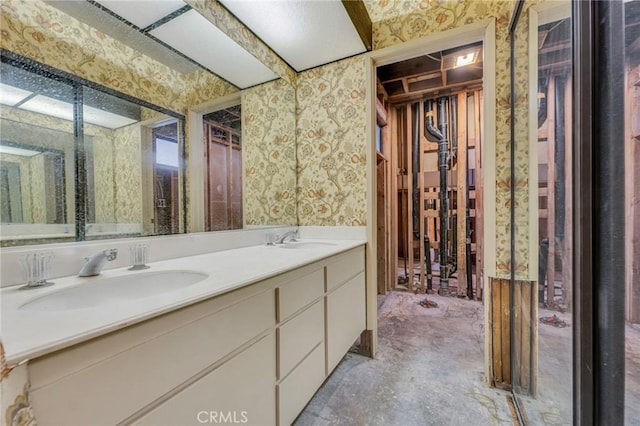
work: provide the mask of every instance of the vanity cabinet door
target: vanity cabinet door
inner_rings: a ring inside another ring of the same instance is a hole
[[[273,425],[276,421],[276,392],[275,388],[276,374],[276,348],[275,335],[271,333],[196,381],[138,420],[133,424],[157,426],[219,424]]]
[[[366,328],[365,289],[365,279],[364,272],[362,272],[326,296],[327,350],[327,375],[333,370],[361,333]]]

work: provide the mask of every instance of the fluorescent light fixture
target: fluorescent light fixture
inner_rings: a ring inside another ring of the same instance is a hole
[[[220,0],[222,4],[296,70],[300,71],[331,62],[367,51],[344,7],[340,1],[314,1],[250,0],[246,1]]]
[[[96,0],[96,2],[140,28],[145,28],[186,5],[182,0],[129,0],[125,1],[121,0]]]
[[[478,53],[479,52],[476,51],[472,52],[457,56],[454,68],[470,65],[476,62],[477,60]]]
[[[58,100],[41,95],[37,95],[18,107],[22,109],[71,121],[73,120],[73,105],[69,103]]]
[[[6,154],[27,157],[32,157],[42,153],[39,151],[31,150],[27,149],[10,146],[0,144],[0,154]]]
[[[213,72],[239,87],[244,88],[276,79],[278,76],[195,10],[191,10],[150,31],[150,34],[204,66]]]
[[[13,106],[32,95],[32,92],[31,92],[11,86],[1,83],[0,84],[0,103],[9,106]]]
[[[18,108],[71,121],[73,120],[73,105],[69,103],[40,95],[38,95],[18,107]],[[137,122],[137,120],[126,117],[86,105],[83,106],[83,118],[85,122],[112,129],[123,127]]]
[[[129,118],[86,105],[83,105],[83,118],[85,122],[104,127],[114,129],[136,123],[137,120]]]

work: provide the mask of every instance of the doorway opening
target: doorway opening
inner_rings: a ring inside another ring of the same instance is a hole
[[[207,114],[203,116],[203,122],[205,177],[205,231],[240,229],[243,227],[242,190],[242,140],[241,117],[241,105],[236,105]]]
[[[425,294],[455,295],[478,300],[482,299],[481,259],[482,245],[482,197],[480,148],[482,143],[481,115],[483,66],[482,41],[456,48],[419,56],[408,60],[378,67],[376,108],[377,122],[378,294],[385,294],[390,291],[407,291]]]
[[[179,232],[179,189],[180,179],[179,175],[180,165],[180,154],[178,140],[178,122],[174,122],[167,124],[161,125],[152,129],[152,147],[154,155],[153,168],[154,198],[153,208],[154,214],[154,235],[174,234]]]

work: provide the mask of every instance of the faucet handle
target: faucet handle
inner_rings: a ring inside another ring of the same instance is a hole
[[[117,258],[118,250],[114,248],[115,249],[112,249],[104,250],[104,253],[108,261],[112,261],[116,259]]]

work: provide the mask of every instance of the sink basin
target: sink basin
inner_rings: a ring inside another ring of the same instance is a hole
[[[183,270],[168,270],[127,274],[123,276],[99,279],[55,292],[33,299],[20,307],[21,310],[50,311],[68,310],[94,307],[124,302],[129,300],[146,298],[163,293],[182,289],[206,279],[208,275],[200,272]]]
[[[323,242],[301,241],[291,242],[283,244],[277,246],[284,249],[313,249],[325,247],[330,246],[335,246],[335,243]]]

